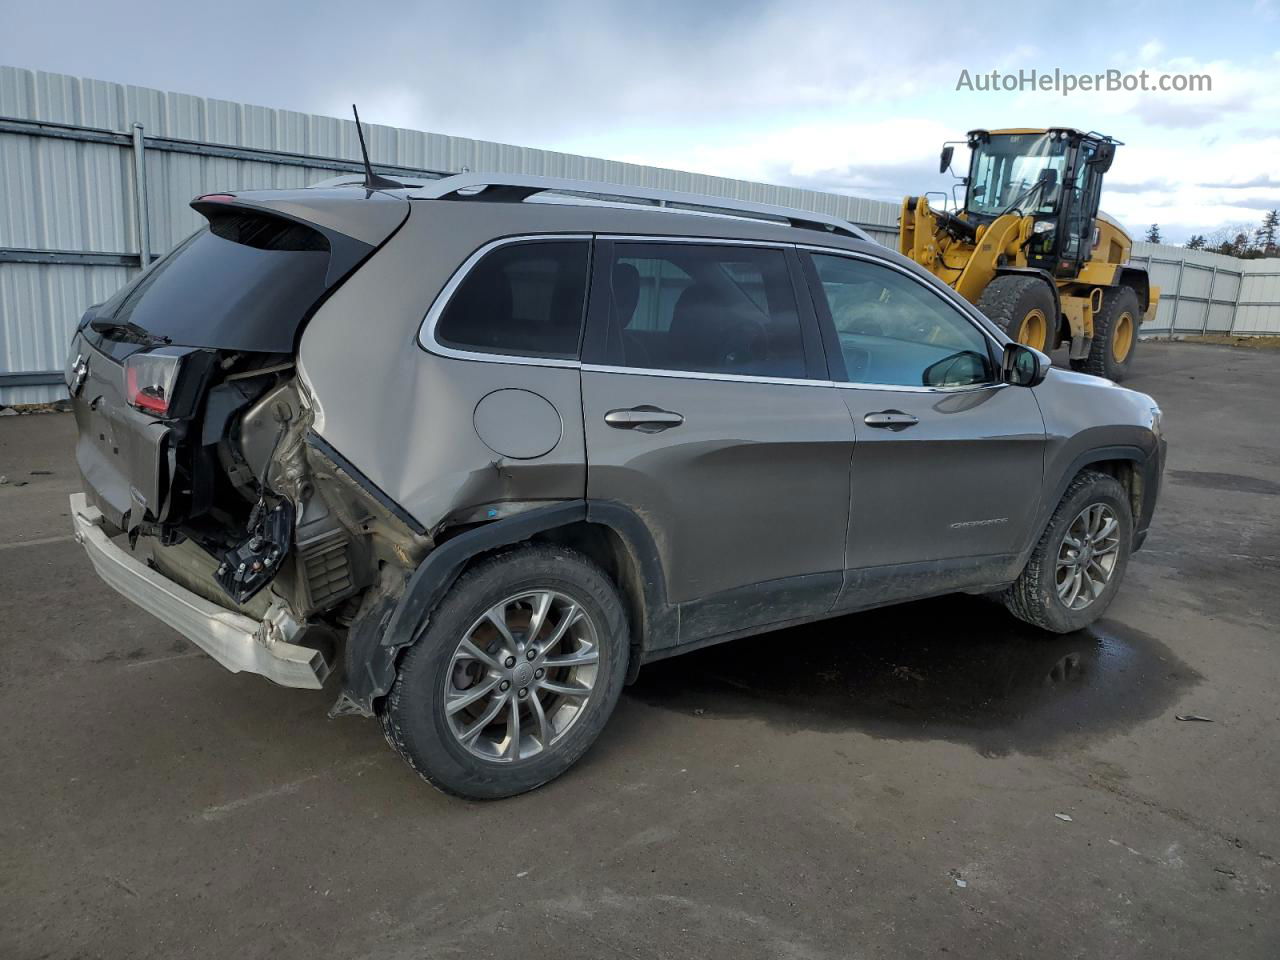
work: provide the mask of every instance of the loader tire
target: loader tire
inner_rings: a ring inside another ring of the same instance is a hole
[[[1105,289],[1102,309],[1094,318],[1093,338],[1089,354],[1082,366],[1084,372],[1119,382],[1125,378],[1129,370],[1137,344],[1138,327],[1142,314],[1136,290],[1128,286],[1119,286]]]
[[[989,319],[1003,330],[1011,339],[1046,353],[1054,346],[1059,322],[1053,294],[1046,282],[1034,276],[1004,275],[995,277],[981,294],[976,305]]]

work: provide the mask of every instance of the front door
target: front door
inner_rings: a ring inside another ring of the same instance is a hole
[[[1033,391],[999,382],[993,341],[965,312],[905,270],[869,258],[813,253],[809,273],[833,359],[845,369],[835,373],[858,437],[852,467],[850,524],[845,563],[849,573],[844,606],[975,586],[1002,576],[1024,544],[1039,503],[1045,434],[1044,425]]]
[[[838,596],[843,566],[853,428],[841,392],[828,383],[811,314],[801,314],[789,249],[697,242],[600,240],[597,244],[590,326],[582,375],[589,499],[622,502],[649,527],[665,573],[668,602],[679,605],[679,636],[655,638],[659,647],[825,612]]]

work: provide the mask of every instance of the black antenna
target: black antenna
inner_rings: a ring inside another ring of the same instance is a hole
[[[364,186],[369,190],[392,189],[403,189],[403,184],[397,182],[381,176],[375,173],[371,164],[359,116],[354,103],[352,107],[355,118],[365,171],[365,179]]]

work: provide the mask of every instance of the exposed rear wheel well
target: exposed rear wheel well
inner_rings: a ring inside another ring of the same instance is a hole
[[[1142,516],[1143,488],[1143,474],[1136,462],[1128,459],[1113,459],[1093,462],[1082,467],[1080,472],[1091,471],[1100,472],[1113,477],[1123,486],[1128,496],[1131,510],[1135,521]]]
[[[457,572],[457,576],[495,554],[519,549],[523,545],[534,543],[555,544],[578,552],[601,567],[617,589],[629,621],[631,657],[627,678],[629,684],[637,675],[644,650],[664,602],[660,585],[655,592],[649,590],[643,566],[637,558],[628,540],[609,525],[587,521],[573,521],[532,534],[525,539],[482,550],[469,557]]]
[[[640,654],[649,625],[645,602],[645,589],[640,567],[623,539],[609,526],[583,521],[559,527],[535,535],[534,541],[554,543],[580,552],[600,566],[615,584],[619,592],[631,626],[631,665],[628,676],[628,682],[633,679],[640,662]]]

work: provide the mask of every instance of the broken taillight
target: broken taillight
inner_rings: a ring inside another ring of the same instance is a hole
[[[162,351],[134,353],[127,358],[124,365],[126,402],[137,409],[161,417],[168,416],[172,405],[174,389],[181,364],[181,357]]]

